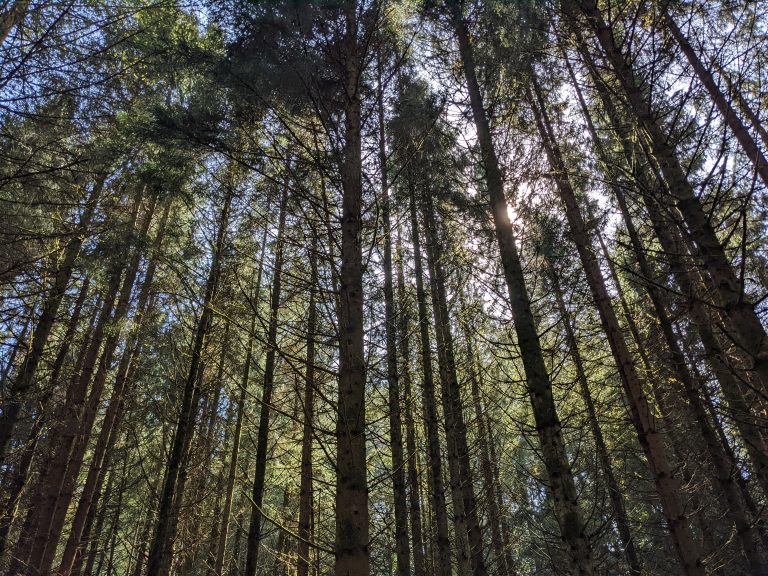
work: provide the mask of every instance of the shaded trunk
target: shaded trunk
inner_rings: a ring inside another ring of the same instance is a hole
[[[88,228],[91,223],[104,184],[103,180],[95,185],[86,202],[75,233],[64,249],[61,263],[56,272],[53,284],[47,293],[40,316],[34,330],[30,347],[14,379],[0,417],[0,463],[4,462],[7,446],[11,438],[22,407],[27,400],[27,395],[36,383],[37,370],[58,313],[59,308],[67,287]]]
[[[5,512],[0,523],[0,557],[4,551],[7,541],[8,533],[15,518],[24,489],[28,481],[31,465],[35,455],[35,451],[39,443],[39,437],[45,422],[45,410],[52,391],[58,381],[58,375],[64,363],[77,330],[83,306],[90,287],[90,277],[85,277],[77,299],[72,310],[69,322],[51,372],[51,390],[45,395],[38,408],[38,412],[32,426],[27,443],[13,473],[13,479],[8,491],[8,499],[5,506]],[[13,352],[8,364],[13,364],[18,346]],[[23,342],[26,331],[26,325],[20,338]]]
[[[101,542],[98,536],[101,536],[108,513],[108,497],[107,501],[102,504],[99,508],[95,525],[94,534],[99,535],[92,539],[90,549],[83,574],[89,576],[100,573],[94,570],[97,558],[101,549]],[[114,471],[109,471],[105,492],[107,496],[111,496],[115,475]]]
[[[189,369],[185,380],[180,411],[177,421],[158,507],[157,520],[149,552],[146,576],[167,576],[170,567],[178,520],[178,506],[183,494],[183,473],[197,418],[199,398],[199,379],[204,345],[213,320],[213,311],[212,306],[218,289],[221,267],[233,193],[232,189],[226,189],[212,256],[212,260],[201,309],[195,332]]]
[[[535,98],[529,98],[550,165],[555,172],[556,185],[565,209],[571,237],[576,245],[592,296],[619,372],[630,409],[630,414],[655,484],[675,548],[685,573],[691,575],[704,574],[703,559],[680,497],[680,483],[675,474],[634,362],[613,309],[597,259],[592,249],[590,238],[561,154],[553,133],[536,78],[532,73],[531,79]]]
[[[87,477],[71,524],[68,538],[58,570],[61,575],[69,575],[81,543],[91,509],[98,501],[98,495],[104,479],[104,471],[117,437],[124,413],[126,401],[126,387],[132,380],[131,376],[141,347],[140,335],[144,316],[148,309],[149,300],[157,264],[156,259],[152,257],[148,265],[137,301],[136,314],[133,318],[131,332],[127,340],[124,353],[118,366],[112,392],[92,458]],[[171,205],[169,201],[162,214],[154,244],[155,252],[161,249]]]
[[[281,292],[282,271],[284,258],[284,234],[288,196],[288,185],[284,186],[282,194],[277,236],[275,242],[275,263],[274,263],[266,344],[267,348],[264,372],[262,396],[260,402],[260,417],[258,426],[254,483],[252,491],[252,506],[247,548],[245,576],[254,576],[257,570],[259,547],[261,539],[262,508],[265,483],[272,397],[274,386],[274,377],[277,352],[277,334]]]
[[[613,470],[610,458],[597,417],[597,413],[589,386],[584,365],[578,345],[572,318],[566,307],[557,275],[554,270],[550,267],[552,286],[568,343],[569,351],[575,367],[582,397],[585,403],[589,423],[602,472],[606,483],[612,506],[619,535],[621,539],[630,573],[634,575],[641,575],[642,567],[635,546],[622,492]]]
[[[302,440],[301,445],[300,478],[298,531],[297,552],[297,576],[309,576],[311,563],[310,546],[313,535],[312,531],[313,517],[313,466],[312,457],[315,386],[315,364],[316,360],[315,343],[317,324],[317,311],[316,296],[318,280],[316,258],[317,242],[314,238],[310,252],[310,268],[311,272],[307,322],[306,363],[304,383]]]
[[[745,446],[755,474],[764,492],[768,495],[768,454],[758,424],[753,416],[748,398],[751,394],[742,381],[739,373],[729,363],[729,356],[723,349],[714,331],[714,322],[699,294],[702,293],[701,280],[693,267],[684,262],[687,251],[673,223],[664,217],[658,205],[647,196],[655,189],[652,178],[643,167],[637,165],[637,146],[625,127],[620,121],[610,95],[586,54],[582,52],[602,104],[623,148],[624,155],[635,179],[641,189],[641,196],[649,215],[652,227],[663,250],[673,276],[686,300],[688,312],[698,333],[706,354],[706,358],[719,382],[730,412]],[[628,211],[623,194],[616,198],[624,205],[623,211]]]
[[[48,452],[52,455],[44,463],[32,501],[36,503],[31,516],[29,516],[16,550],[16,557],[27,562],[29,574],[35,574],[39,572],[44,550],[48,542],[49,530],[54,521],[58,497],[67,476],[67,465],[75,443],[80,419],[84,412],[87,399],[88,386],[103,343],[105,332],[120,285],[122,267],[116,264],[111,272],[106,294],[99,311],[98,319],[83,357],[83,363],[78,373],[74,373],[72,379],[67,388],[65,401],[58,411],[55,420],[57,426],[51,431]]]
[[[384,92],[382,84],[381,63],[379,54],[377,91],[379,128],[378,141],[379,164],[381,173],[381,194],[384,252],[383,256],[386,354],[389,424],[392,465],[392,478],[395,524],[396,575],[405,576],[410,575],[410,551],[408,541],[408,517],[405,482],[405,468],[403,450],[401,405],[400,404],[400,386],[397,359],[397,333],[392,264],[392,234],[390,218],[390,209],[384,124]]]
[[[363,256],[361,242],[362,214],[362,157],[361,144],[362,112],[361,75],[364,65],[362,57],[364,51],[358,41],[358,27],[357,0],[344,3],[344,12],[346,29],[341,43],[345,127],[344,132],[343,163],[341,169],[342,196],[340,285],[338,306],[339,368],[338,409],[336,428],[337,438],[335,565],[334,570],[335,576],[367,576],[370,572],[369,549],[369,523],[365,428],[365,388],[366,378],[363,305]]]
[[[260,256],[256,282],[251,294],[251,318],[246,349],[246,356],[240,384],[240,394],[237,407],[237,413],[231,454],[228,468],[225,501],[221,516],[221,520],[216,547],[213,570],[214,576],[222,576],[223,572],[225,555],[234,495],[246,402],[248,397],[248,389],[254,350],[254,343],[258,313],[257,305],[261,287],[268,230],[268,223],[265,224],[260,243]],[[267,204],[267,214],[269,213],[270,203]]]
[[[482,473],[483,477],[483,490],[487,504],[492,545],[495,553],[499,574],[511,576],[514,572],[514,567],[510,562],[509,554],[504,545],[502,538],[502,530],[500,516],[500,510],[496,496],[496,487],[494,479],[493,466],[487,441],[488,437],[486,426],[485,414],[482,404],[479,373],[481,367],[472,343],[472,334],[469,326],[465,320],[462,325],[466,351],[467,370],[471,387],[472,401],[477,429],[477,440],[479,447]],[[468,311],[463,307],[461,314],[465,315]]]
[[[493,142],[489,123],[485,111],[475,69],[474,57],[468,31],[458,3],[452,0],[451,6],[474,122],[478,136],[497,242],[499,247],[513,320],[527,381],[527,386],[549,482],[548,486],[561,534],[568,547],[571,573],[582,575],[592,574],[592,554],[589,539],[577,500],[577,491],[563,441],[562,428],[553,399],[551,381],[546,370],[540,342],[519,255],[507,209],[502,176]]]
[[[742,284],[732,266],[719,239],[676,154],[672,144],[652,110],[647,97],[632,68],[627,56],[616,42],[612,28],[604,19],[594,0],[580,0],[579,5],[589,22],[606,57],[609,62],[627,97],[630,110],[637,122],[647,133],[653,155],[663,176],[676,208],[680,213],[688,229],[688,233],[695,244],[714,293],[719,297],[719,303],[728,319],[728,331],[751,364],[748,369],[758,381],[757,385],[762,395],[768,395],[768,336],[754,308],[754,304],[745,299]]]
[[[754,139],[725,95],[721,90],[710,71],[699,58],[687,38],[680,29],[670,14],[668,10],[662,7],[661,16],[667,29],[686,58],[728,126],[736,138],[744,152],[753,164],[756,171],[764,185],[768,186],[768,162]]]
[[[405,277],[403,267],[403,257],[399,243],[397,253],[397,290],[399,305],[398,328],[400,352],[402,360],[402,367],[403,399],[405,408],[403,411],[406,430],[408,497],[408,503],[411,534],[411,547],[413,552],[414,566],[414,576],[427,576],[422,523],[422,517],[419,476],[417,464],[418,456],[416,441],[416,432],[413,414],[415,400],[413,394],[412,378],[410,366],[410,312],[405,289]]]
[[[436,541],[432,548],[435,561],[435,569],[439,568],[439,574],[451,574],[451,552],[448,528],[448,518],[442,472],[442,459],[440,446],[437,409],[435,403],[435,394],[429,326],[425,291],[423,283],[423,269],[420,240],[414,196],[412,192],[410,200],[411,234],[414,258],[414,274],[415,278],[422,366],[422,398],[427,437],[427,449],[429,461],[429,488],[432,506],[433,524],[433,537]]]
[[[740,490],[734,476],[740,474],[737,463],[722,443],[713,427],[704,402],[700,396],[701,380],[695,378],[688,368],[684,354],[673,329],[673,325],[665,295],[650,282],[646,282],[645,287],[657,318],[667,350],[667,357],[679,382],[683,387],[691,417],[700,432],[713,468],[720,495],[726,506],[728,516],[735,528],[743,551],[753,572],[757,574],[766,573],[768,569],[760,553],[759,534],[747,509]],[[654,277],[650,264],[646,259],[644,251],[621,190],[617,189],[618,201],[638,262],[642,276],[649,279]]]
[[[475,576],[482,576],[487,573],[483,548],[483,537],[478,517],[472,470],[470,465],[466,426],[463,413],[463,404],[456,371],[454,348],[447,299],[445,274],[442,262],[438,255],[444,253],[444,246],[438,237],[436,216],[431,195],[428,190],[423,200],[426,243],[438,356],[449,463],[451,474],[451,486],[454,497],[454,512],[457,519],[456,526],[457,534],[462,526],[466,533],[471,573]]]
[[[55,507],[49,523],[37,534],[40,538],[37,549],[32,551],[34,555],[40,554],[39,571],[44,574],[50,573],[57,547],[76,485],[99,406],[109,370],[120,339],[121,327],[130,307],[130,300],[140,264],[142,252],[130,236],[126,243],[132,254],[127,266],[120,290],[120,296],[109,318],[109,323],[102,353],[91,382],[92,367],[88,367],[81,375],[79,384],[85,392],[90,387],[86,402],[67,414],[66,420],[57,428],[61,441],[59,445],[60,453],[53,458],[65,463],[60,477],[56,478],[58,485],[56,492],[50,492],[49,497],[55,498]],[[145,240],[153,217],[157,199],[154,197],[147,211],[144,222],[137,235],[140,242]],[[142,197],[141,193],[136,200],[136,212],[138,212]],[[133,234],[136,217],[134,216]]]

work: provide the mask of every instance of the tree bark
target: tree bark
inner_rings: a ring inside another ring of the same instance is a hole
[[[117,369],[113,389],[94,451],[86,480],[71,524],[68,538],[58,570],[59,576],[69,576],[81,543],[90,509],[98,499],[99,488],[104,478],[105,465],[116,440],[126,404],[126,388],[131,379],[132,368],[141,346],[140,335],[144,316],[148,310],[149,299],[157,265],[156,257],[151,256],[138,297],[136,308],[137,312],[132,321],[131,333],[128,337],[123,355]],[[161,248],[171,207],[171,202],[167,202],[160,221],[154,243],[154,249],[157,253]],[[146,219],[151,220],[151,213]]]
[[[213,251],[211,265],[206,284],[202,307],[195,332],[189,369],[185,381],[182,397],[181,409],[177,420],[172,445],[159,502],[157,520],[149,552],[146,572],[147,576],[167,576],[171,563],[178,519],[173,516],[178,514],[178,504],[183,494],[182,477],[197,418],[199,398],[199,379],[204,345],[213,319],[212,305],[217,293],[233,194],[233,190],[226,188]]]
[[[710,97],[747,156],[753,164],[756,171],[764,185],[768,186],[768,162],[763,153],[736,111],[718,85],[710,71],[699,58],[687,38],[680,29],[667,9],[661,6],[661,17],[666,27],[691,66],[699,80],[705,88]]]
[[[398,243],[396,260],[397,264],[397,290],[399,305],[398,328],[400,352],[402,360],[402,374],[404,410],[403,409],[406,431],[408,493],[409,516],[411,531],[411,547],[413,552],[414,566],[414,576],[426,576],[427,572],[422,524],[422,518],[419,475],[417,465],[418,456],[416,442],[416,432],[413,414],[415,400],[413,394],[412,378],[410,366],[410,316],[405,287],[405,277],[403,267],[403,256],[400,244]]]
[[[34,330],[30,347],[14,379],[0,417],[0,463],[5,462],[6,450],[12,435],[27,394],[36,382],[37,371],[70,279],[85,236],[93,218],[97,204],[103,190],[104,179],[95,184],[85,203],[76,231],[64,249],[61,263],[56,272],[53,283],[46,296],[41,313]]]
[[[571,574],[588,575],[593,573],[591,547],[577,499],[577,493],[573,475],[566,454],[560,422],[553,399],[551,382],[545,367],[543,355],[511,223],[509,218],[502,177],[475,69],[474,57],[468,31],[458,2],[451,0],[453,22],[456,33],[471,105],[472,115],[477,130],[497,242],[499,247],[515,329],[527,379],[527,385],[549,481],[548,486],[563,541],[567,544]]]
[[[759,380],[757,384],[763,395],[768,395],[768,336],[754,308],[754,304],[745,298],[742,285],[729,260],[722,244],[675,153],[673,146],[658,121],[627,57],[615,40],[612,27],[604,20],[595,0],[580,0],[578,4],[585,15],[628,100],[629,108],[638,124],[644,129],[648,136],[653,155],[666,182],[669,191],[688,229],[688,233],[695,244],[725,314],[730,321],[728,328],[735,341],[752,362],[749,371]]]
[[[729,357],[723,349],[713,329],[713,321],[700,294],[702,281],[691,266],[684,261],[687,251],[673,223],[664,217],[660,208],[649,196],[654,189],[651,177],[642,166],[638,166],[635,158],[637,154],[631,136],[619,120],[618,113],[607,90],[586,54],[582,52],[597,92],[620,142],[628,165],[641,190],[641,195],[653,229],[664,252],[672,274],[686,300],[687,308],[705,351],[707,360],[718,380],[730,412],[746,448],[755,475],[764,493],[768,495],[768,452],[750,407],[749,392],[740,380],[739,370],[729,364]]]
[[[424,278],[420,239],[414,194],[412,190],[410,201],[411,235],[414,258],[414,269],[420,337],[422,366],[422,398],[427,437],[427,448],[429,460],[429,485],[434,519],[433,526],[433,535],[436,541],[433,547],[436,558],[436,566],[441,574],[451,574],[451,551],[448,527],[448,518],[442,472],[442,460],[439,437],[437,409],[435,405],[435,392],[432,362],[432,354],[429,333],[429,318],[427,312],[426,295],[423,283]]]
[[[463,403],[456,370],[454,346],[447,300],[445,273],[439,254],[443,253],[445,247],[438,237],[436,226],[437,219],[430,191],[426,191],[423,202],[426,243],[438,356],[449,463],[451,474],[451,486],[454,497],[454,514],[460,519],[456,524],[457,533],[462,527],[466,532],[470,566],[473,576],[483,576],[488,573],[485,564],[482,533],[477,513],[477,504],[469,455],[466,424],[463,413]],[[451,465],[451,458],[456,461]]]
[[[84,392],[90,388],[84,403],[75,405],[75,409],[69,412],[53,433],[59,437],[58,452],[53,458],[54,462],[63,463],[58,476],[54,474],[49,476],[49,486],[53,489],[47,495],[55,504],[50,520],[41,526],[43,530],[38,532],[38,544],[32,555],[40,557],[39,570],[43,575],[50,572],[83,461],[100,403],[108,372],[120,339],[121,327],[130,307],[130,301],[140,264],[142,252],[130,237],[126,242],[126,255],[131,254],[120,289],[120,295],[108,320],[109,325],[100,358],[93,373],[93,365],[87,363],[78,383]],[[145,240],[154,214],[157,198],[153,198],[140,229],[136,230],[135,221],[144,195],[139,193],[136,200],[136,213],[131,230],[131,235],[135,232],[140,241]],[[51,481],[55,479],[56,485]]]
[[[240,384],[240,394],[238,402],[232,449],[228,468],[225,501],[221,516],[221,520],[215,554],[213,572],[214,576],[223,576],[224,560],[226,549],[226,544],[229,532],[229,526],[233,503],[242,434],[242,430],[253,356],[254,341],[256,332],[256,324],[258,316],[257,303],[261,288],[268,231],[268,223],[265,224],[260,243],[260,256],[256,282],[251,294],[251,318],[246,349],[246,356]],[[270,203],[267,204],[267,214],[269,213]]]
[[[534,96],[529,98],[550,165],[554,171],[555,183],[565,208],[571,236],[576,246],[596,306],[617,367],[619,372],[629,405],[631,418],[656,486],[674,545],[684,572],[690,575],[703,575],[705,571],[699,545],[695,538],[683,505],[680,499],[680,483],[675,474],[647,399],[643,385],[613,309],[597,259],[592,249],[588,231],[584,221],[561,154],[555,139],[536,77],[532,72],[531,77]]]
[[[365,428],[365,384],[366,380],[363,311],[363,258],[361,242],[362,214],[362,162],[361,139],[362,119],[360,78],[363,68],[363,49],[358,42],[358,1],[344,3],[345,30],[341,50],[343,64],[344,142],[342,172],[341,262],[338,314],[339,358],[339,387],[338,394],[336,474],[336,501],[335,576],[366,576],[370,573],[369,550],[369,523]]]
[[[405,467],[403,451],[402,422],[400,399],[400,386],[397,359],[397,333],[392,264],[392,234],[390,218],[390,207],[384,118],[384,90],[382,84],[381,56],[380,55],[377,69],[378,81],[377,88],[379,129],[378,138],[378,148],[381,179],[381,198],[384,248],[383,253],[385,317],[385,331],[389,424],[392,464],[392,475],[395,527],[396,573],[400,576],[407,576],[411,573],[408,537],[408,517],[405,482]]]
[[[284,259],[284,235],[288,197],[288,187],[286,183],[282,192],[278,229],[275,244],[275,261],[273,272],[266,343],[267,348],[264,372],[262,396],[260,402],[260,416],[257,437],[255,472],[252,494],[251,518],[248,535],[245,576],[252,576],[256,574],[261,536],[262,508],[265,483],[270,421],[275,368],[277,353],[277,334],[281,293],[282,271]]]
[[[306,363],[304,383],[302,440],[301,447],[299,507],[297,554],[297,576],[309,576],[311,563],[310,544],[312,539],[313,507],[313,466],[312,457],[315,385],[315,364],[316,360],[315,343],[317,327],[317,311],[316,296],[318,279],[316,258],[317,242],[313,240],[310,256],[310,291],[308,307],[306,353]]]
[[[673,330],[667,298],[652,282],[654,275],[628,207],[622,187],[616,181],[616,174],[611,173],[611,164],[599,138],[580,88],[569,64],[567,63],[569,74],[591,137],[599,158],[612,183],[611,188],[616,199],[642,275],[646,280],[643,284],[655,311],[667,348],[670,362],[679,381],[683,386],[688,403],[708,450],[721,491],[725,498],[730,516],[735,526],[745,554],[755,574],[765,571],[759,552],[757,540],[759,536],[749,517],[733,475],[738,473],[738,465],[719,440],[713,428],[699,393],[701,380],[693,377],[688,368],[685,357]]]
[[[479,372],[481,368],[472,342],[472,334],[468,324],[465,320],[462,325],[466,351],[466,360],[477,432],[483,480],[483,490],[487,503],[492,545],[495,553],[499,574],[511,576],[515,572],[514,567],[510,562],[509,551],[507,551],[503,542],[500,510],[496,496],[496,489],[491,458],[487,441],[489,436],[486,427],[485,413],[482,404]],[[462,306],[462,316],[467,314],[466,307]]]

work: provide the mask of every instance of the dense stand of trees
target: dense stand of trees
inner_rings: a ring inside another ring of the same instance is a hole
[[[0,556],[0,572],[10,575],[277,576],[443,576],[768,574],[768,260],[768,130],[768,7],[758,2],[639,0],[305,0],[54,2],[12,0],[0,4]]]

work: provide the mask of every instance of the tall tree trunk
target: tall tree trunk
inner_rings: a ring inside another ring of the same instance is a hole
[[[266,344],[267,349],[264,370],[263,387],[260,405],[260,415],[257,438],[255,473],[252,495],[251,517],[248,537],[245,576],[252,576],[256,574],[261,536],[262,508],[265,483],[270,421],[275,368],[277,353],[277,334],[280,304],[282,273],[284,258],[284,235],[288,197],[288,187],[287,182],[283,189],[280,205],[280,211],[277,235],[275,242],[275,259],[272,282]]]
[[[20,333],[15,339],[15,343],[3,366],[2,373],[0,373],[0,389],[6,390],[6,383],[12,374],[12,372],[16,365],[17,356],[22,349],[26,349],[28,346],[27,338],[29,329],[32,322],[32,316],[36,307],[36,302],[29,307],[29,314],[27,314]],[[89,283],[90,279],[86,277],[84,282]],[[73,323],[69,322],[67,333],[69,333],[69,327]],[[80,293],[82,294],[82,288]]]
[[[99,536],[93,538],[91,542],[91,546],[83,573],[86,576],[90,576],[95,574],[99,574],[99,571],[94,571],[96,560],[101,547],[101,543],[99,537],[102,533],[107,517],[109,509],[109,498],[113,493],[113,486],[115,478],[115,472],[111,469],[108,474],[105,491],[107,498],[99,508],[95,525],[94,533]]]
[[[316,297],[318,280],[317,267],[317,242],[313,231],[313,241],[310,250],[310,268],[311,272],[307,322],[306,363],[304,383],[302,440],[301,447],[299,509],[297,553],[297,576],[309,576],[311,563],[310,546],[312,537],[313,507],[313,466],[312,457],[315,386],[315,364],[316,360],[315,343],[317,327],[317,310]]]
[[[397,290],[399,305],[398,328],[400,352],[402,360],[402,368],[403,398],[405,409],[403,409],[406,431],[407,465],[409,515],[411,531],[411,547],[413,552],[414,566],[414,576],[427,576],[422,519],[419,475],[417,465],[418,455],[416,441],[416,432],[413,414],[415,400],[413,394],[412,378],[410,366],[410,314],[405,287],[405,277],[403,267],[403,256],[400,244],[398,243],[396,260],[397,264]]]
[[[72,567],[81,544],[88,517],[91,509],[98,500],[98,494],[104,479],[105,466],[116,440],[124,412],[126,401],[125,394],[141,344],[141,332],[144,315],[148,312],[150,296],[157,264],[156,255],[150,258],[138,298],[136,308],[137,312],[132,321],[132,328],[116,373],[113,389],[94,451],[84,486],[71,524],[68,538],[58,570],[60,576],[69,576]],[[161,217],[154,243],[154,249],[157,254],[161,248],[172,203],[168,201]],[[151,213],[146,219],[151,220]]]
[[[728,330],[751,362],[749,369],[759,381],[757,385],[763,395],[768,395],[768,336],[754,308],[754,304],[745,298],[741,283],[730,262],[720,241],[677,156],[673,147],[652,110],[646,95],[633,70],[627,56],[616,42],[613,29],[604,19],[595,0],[579,0],[578,4],[585,15],[628,100],[629,108],[638,124],[644,129],[648,136],[653,155],[666,182],[668,189],[704,264],[712,286],[729,321]]]
[[[706,357],[718,380],[730,412],[746,448],[753,470],[764,493],[768,495],[768,452],[761,436],[759,427],[752,414],[748,398],[750,393],[741,382],[739,373],[729,362],[729,357],[723,349],[714,331],[712,318],[699,294],[703,291],[695,270],[684,261],[687,251],[672,222],[665,219],[658,205],[648,197],[655,188],[650,176],[643,167],[637,165],[636,156],[640,156],[633,146],[634,141],[621,122],[611,97],[586,53],[581,51],[601,102],[622,146],[626,161],[642,192],[641,196],[649,215],[652,227],[664,252],[671,271],[681,291],[686,297],[688,310],[706,353]]]
[[[684,354],[674,333],[666,296],[651,280],[655,277],[650,263],[646,257],[639,234],[634,224],[621,186],[617,184],[616,175],[611,173],[611,164],[599,138],[584,98],[570,64],[566,62],[569,74],[591,137],[599,158],[611,182],[611,188],[617,201],[633,249],[636,256],[641,275],[646,280],[643,285],[651,301],[667,347],[669,359],[679,382],[683,385],[688,402],[700,430],[715,469],[717,479],[728,506],[729,514],[735,526],[745,554],[755,574],[766,571],[759,553],[757,529],[750,521],[750,515],[745,508],[734,474],[738,474],[738,466],[724,445],[719,440],[712,426],[699,392],[702,388],[700,378],[695,378],[688,368]]]
[[[7,446],[11,438],[22,407],[30,390],[36,384],[37,370],[45,349],[61,303],[73,271],[75,263],[90,225],[105,182],[102,180],[95,184],[86,201],[75,232],[64,249],[61,263],[56,272],[53,284],[47,293],[41,312],[34,330],[30,347],[14,379],[0,417],[0,463],[4,462]]]
[[[705,88],[710,97],[747,156],[753,164],[756,171],[765,185],[768,186],[768,162],[757,144],[726,96],[721,90],[710,71],[699,58],[685,35],[680,29],[668,10],[663,5],[660,9],[662,19],[666,27],[691,66],[699,80]]]
[[[554,269],[550,266],[551,283],[568,344],[570,354],[575,366],[581,394],[586,406],[588,419],[598,457],[611,502],[619,534],[624,550],[630,574],[637,575],[641,574],[642,568],[632,535],[623,495],[615,474],[597,417],[597,413],[589,386],[584,365],[578,345],[572,318],[566,307],[558,277]]]
[[[719,494],[724,501],[728,515],[735,528],[743,551],[753,572],[757,574],[767,572],[768,568],[760,554],[759,534],[745,505],[734,475],[739,473],[737,462],[731,457],[723,446],[713,427],[700,393],[702,386],[699,380],[695,379],[688,368],[684,354],[674,333],[673,326],[665,296],[651,281],[644,284],[658,321],[666,347],[667,356],[678,382],[682,385],[692,419],[701,435],[713,468]],[[621,190],[617,186],[618,201],[637,259],[642,277],[650,279],[654,276],[645,254]]]
[[[497,507],[500,512],[501,531],[505,553],[506,564],[510,575],[515,576],[516,572],[511,537],[511,532],[507,516],[504,512],[505,509],[502,491],[502,481],[498,465],[499,459],[495,440],[492,433],[493,428],[491,419],[485,413],[484,418],[486,422],[487,444],[489,447],[489,455],[493,470],[494,478],[494,492],[493,496],[497,503]]]
[[[553,399],[551,381],[546,370],[540,341],[507,208],[502,176],[492,138],[489,122],[484,109],[481,91],[476,75],[474,57],[468,31],[458,2],[451,0],[452,15],[470,99],[471,108],[480,146],[497,241],[501,256],[516,333],[527,380],[527,385],[549,481],[548,485],[561,534],[568,547],[571,574],[589,575],[593,572],[591,547],[577,499],[577,493],[573,475],[566,454],[560,422]]]
[[[443,253],[444,247],[438,236],[436,215],[431,194],[428,190],[423,199],[426,244],[431,284],[431,290],[442,394],[449,463],[452,457],[455,461],[455,465],[450,467],[452,489],[455,501],[461,501],[462,505],[458,509],[454,501],[455,515],[462,514],[461,523],[466,531],[470,557],[471,571],[474,576],[483,576],[488,573],[485,564],[483,545],[483,537],[478,517],[472,470],[470,465],[466,426],[463,413],[463,403],[456,370],[454,347],[447,301],[445,273],[441,259],[438,255]],[[454,470],[458,473],[454,479],[453,475]]]
[[[691,575],[705,574],[701,552],[690,525],[683,504],[680,499],[680,483],[675,474],[647,399],[643,385],[613,309],[597,259],[592,249],[588,231],[574,192],[567,175],[567,171],[553,132],[535,74],[531,73],[533,96],[529,98],[550,165],[555,173],[555,182],[565,209],[571,236],[576,246],[596,306],[617,367],[621,378],[640,445],[643,449],[661,501],[663,510],[678,557],[685,573]]]
[[[415,199],[412,190],[410,201],[411,235],[414,258],[414,273],[416,284],[416,291],[422,362],[422,398],[427,437],[427,447],[429,462],[429,485],[434,519],[433,528],[433,535],[436,541],[433,550],[436,567],[440,574],[451,574],[451,552],[448,528],[448,518],[442,472],[442,460],[439,437],[437,409],[435,405],[435,392],[432,362],[432,354],[429,333],[429,318],[427,312],[426,295],[423,283],[424,275]]]
[[[366,380],[363,311],[363,258],[361,242],[362,213],[362,158],[361,143],[362,113],[361,74],[363,70],[363,49],[358,42],[358,1],[344,2],[345,29],[341,49],[343,67],[343,93],[345,124],[344,133],[343,164],[341,169],[342,197],[340,290],[338,307],[339,373],[337,435],[335,576],[366,576],[370,573],[368,496],[365,433],[365,384]]]
[[[52,432],[48,450],[52,455],[44,464],[32,501],[36,503],[23,531],[22,537],[16,547],[16,557],[27,562],[30,575],[38,573],[48,539],[48,530],[54,520],[58,495],[66,476],[68,460],[76,438],[80,417],[85,409],[89,383],[102,346],[106,329],[120,285],[122,266],[114,263],[109,278],[109,284],[99,312],[98,319],[83,359],[83,363],[79,373],[74,374],[66,392],[66,397],[56,416],[56,425]]]
[[[492,543],[498,567],[497,572],[502,575],[512,575],[514,571],[514,566],[508,563],[509,558],[502,539],[502,532],[499,506],[495,495],[496,491],[492,463],[487,442],[488,437],[486,426],[485,414],[482,404],[479,373],[481,369],[472,341],[472,334],[469,325],[465,320],[462,325],[465,346],[467,371],[471,388],[472,401],[477,429],[477,440],[479,448],[483,481],[483,490],[487,504]],[[461,315],[466,317],[467,311],[466,306],[462,303]]]
[[[397,361],[397,333],[392,264],[392,234],[390,218],[390,206],[384,119],[384,91],[382,83],[381,56],[380,53],[377,70],[378,78],[377,90],[379,131],[378,138],[378,148],[381,179],[381,196],[384,251],[383,258],[384,280],[386,359],[390,439],[392,460],[392,477],[395,523],[395,543],[397,570],[398,576],[409,576],[411,570],[410,563],[410,551],[408,541],[408,518],[405,483],[405,468],[403,450],[399,376]]]
[[[67,418],[58,425],[55,432],[60,438],[59,453],[54,456],[54,462],[64,462],[60,475],[51,475],[48,480],[56,479],[55,490],[47,494],[56,503],[51,518],[38,533],[38,546],[32,555],[40,555],[39,570],[43,575],[50,572],[66,517],[81,468],[94,422],[97,415],[108,371],[120,339],[120,328],[129,310],[131,297],[138,272],[142,253],[139,247],[131,240],[125,243],[132,252],[120,290],[120,296],[109,318],[109,328],[102,353],[91,382],[92,368],[85,370],[79,380],[84,391],[90,386],[86,401],[67,414]],[[157,197],[151,202],[140,230],[136,231],[139,242],[145,241],[154,213]],[[138,213],[143,194],[136,198],[136,212]],[[131,234],[135,228],[134,223]]]
[[[240,384],[240,394],[238,402],[232,449],[228,468],[225,501],[221,516],[221,524],[219,530],[213,570],[214,576],[223,576],[224,562],[235,488],[246,403],[248,396],[248,389],[254,350],[254,343],[258,313],[257,305],[261,287],[268,230],[268,223],[265,224],[260,243],[260,254],[259,263],[255,285],[251,293],[251,322],[249,328],[245,362]],[[267,204],[267,215],[271,204]]]
[[[29,434],[29,439],[13,472],[13,480],[9,490],[8,499],[3,517],[0,521],[0,557],[4,551],[9,531],[14,521],[23,492],[28,482],[31,467],[45,421],[45,409],[52,391],[52,389],[41,402],[35,419]],[[72,310],[69,322],[51,372],[51,389],[58,383],[58,375],[77,331],[83,306],[90,287],[90,277],[86,277],[84,280]],[[18,346],[12,353],[9,364],[13,364]],[[26,325],[19,340],[23,341],[26,330]]]
[[[224,246],[227,234],[232,198],[234,191],[227,186],[219,220],[219,225],[212,253],[212,261],[205,289],[200,316],[197,323],[191,354],[191,359],[183,390],[181,407],[176,426],[158,507],[157,520],[148,556],[147,576],[165,576],[169,573],[178,520],[172,516],[178,515],[177,503],[182,499],[181,481],[188,451],[191,443],[198,411],[199,393],[199,379],[204,345],[213,319],[213,311],[212,307],[218,288],[221,271]]]

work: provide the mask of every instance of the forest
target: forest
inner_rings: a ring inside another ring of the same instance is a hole
[[[768,576],[768,2],[738,0],[0,0],[0,576]]]

